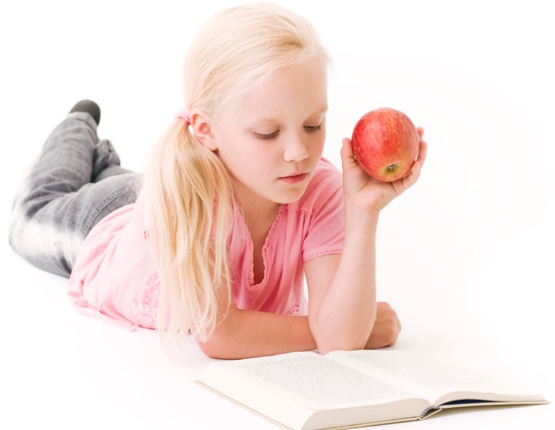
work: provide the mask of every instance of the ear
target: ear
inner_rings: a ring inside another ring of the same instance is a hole
[[[194,136],[197,141],[211,151],[216,151],[217,147],[216,143],[210,124],[203,113],[199,111],[193,110],[190,117],[190,123],[193,130]]]

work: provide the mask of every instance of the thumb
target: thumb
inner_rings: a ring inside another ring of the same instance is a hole
[[[342,166],[344,172],[348,171],[349,169],[358,164],[354,156],[352,148],[352,141],[348,138],[344,138],[342,142],[341,154]]]

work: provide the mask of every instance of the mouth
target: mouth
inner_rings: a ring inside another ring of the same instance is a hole
[[[292,184],[294,183],[298,183],[303,181],[307,178],[308,174],[309,173],[303,172],[296,172],[290,175],[278,178],[278,180],[288,183]]]

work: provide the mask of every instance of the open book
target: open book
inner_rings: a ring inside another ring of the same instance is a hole
[[[521,392],[487,375],[449,363],[421,353],[393,350],[365,350],[361,351],[336,351],[323,356],[313,352],[304,352],[235,361],[214,361],[201,373],[196,382],[286,428],[304,430],[365,426],[396,422],[420,420],[448,408],[490,405],[539,404],[549,402],[540,395]]]

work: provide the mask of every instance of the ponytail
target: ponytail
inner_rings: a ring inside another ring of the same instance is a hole
[[[154,263],[158,273],[161,287],[157,324],[163,339],[174,338],[190,331],[201,340],[206,340],[213,331],[224,310],[228,309],[231,299],[231,288],[227,255],[227,241],[231,220],[232,189],[227,172],[218,157],[195,140],[184,120],[176,119],[155,146],[144,180],[147,224]]]

